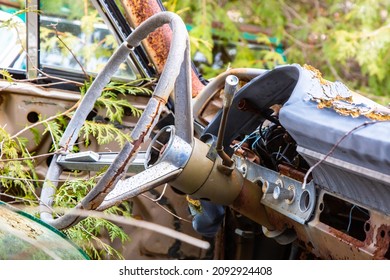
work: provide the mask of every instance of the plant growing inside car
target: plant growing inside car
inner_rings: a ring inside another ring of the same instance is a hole
[[[45,135],[50,135],[52,142],[50,153],[38,156],[31,155],[26,147],[28,140],[24,138],[18,133],[10,136],[5,127],[0,128],[0,142],[1,154],[0,165],[1,199],[7,198],[10,203],[22,202],[28,206],[37,207],[39,203],[39,192],[42,181],[38,177],[35,171],[35,161],[40,157],[49,157],[55,153],[61,152],[61,148],[57,145],[69,119],[77,107],[78,103],[69,110],[46,119],[40,116],[38,122],[22,130],[34,132],[34,141],[39,143]],[[135,87],[135,84],[145,83],[150,85],[150,80],[139,80],[129,83],[110,82],[95,105],[103,111],[105,116],[86,121],[80,132],[79,138],[87,147],[93,139],[99,146],[115,142],[120,147],[130,139],[129,135],[120,128],[127,107],[134,116],[138,117],[143,112],[121,97],[127,94],[150,94],[151,90],[147,87]],[[63,232],[69,237],[94,259],[109,258],[123,258],[120,252],[109,244],[118,238],[122,243],[130,239],[121,227],[105,219],[90,217]],[[74,172],[73,176],[80,179],[65,181],[58,189],[54,198],[55,202],[54,208],[65,209],[74,207],[88,192],[95,184],[101,173],[89,174]],[[131,216],[131,206],[126,202],[106,210],[107,213],[125,216]],[[91,82],[87,82],[80,90],[82,97]],[[40,125],[44,127],[43,134],[36,128]],[[9,74],[9,82],[16,82]],[[77,151],[77,145],[73,148]],[[101,238],[107,235],[107,239]]]
[[[0,128],[0,199],[24,207],[33,207],[30,212],[37,213],[37,207],[40,201],[39,194],[43,181],[37,174],[36,168],[43,159],[49,161],[51,156],[64,150],[58,144],[69,121],[80,102],[80,100],[70,108],[51,117],[39,115],[38,121],[24,128],[11,136],[6,126]],[[138,118],[142,114],[142,110],[134,106],[126,99],[126,95],[150,95],[154,79],[142,79],[129,82],[110,81],[96,103],[94,111],[98,112],[86,121],[79,134],[79,141],[87,148],[93,141],[98,145],[106,145],[115,142],[117,147],[121,148],[125,142],[130,141],[129,128],[122,124],[125,113]],[[123,258],[120,252],[109,244],[117,238],[123,243],[130,239],[121,227],[103,218],[89,217],[72,227],[64,230],[65,234],[85,251],[92,259],[102,259]],[[82,99],[92,82],[92,78],[84,68],[84,64],[88,64],[90,56],[94,54],[97,58],[110,56],[110,52],[107,47],[111,50],[117,45],[112,35],[107,35],[103,41],[96,41],[77,50],[71,49],[75,42],[81,40],[72,34],[62,32],[55,26],[42,26],[41,31],[46,39],[42,43],[42,48],[48,52],[52,48],[60,48],[63,56],[72,56],[80,66],[88,81],[82,84],[61,79],[61,82],[74,84],[79,87]],[[53,207],[59,209],[58,213],[74,207],[89,191],[94,186],[102,171],[96,173],[76,172],[72,173],[73,180],[64,180],[56,192],[54,199],[55,203]],[[31,132],[36,146],[49,137],[52,143],[48,153],[36,155],[30,153],[27,147],[29,139],[23,137],[25,132]],[[129,203],[125,202],[104,211],[108,214],[114,214],[126,217],[131,216],[131,208]],[[99,22],[97,15],[88,13],[83,16],[82,25],[83,30],[90,34],[94,24]],[[15,83],[34,82],[34,80],[17,80],[6,70],[1,70],[0,75],[11,85]],[[6,28],[15,29],[11,20],[10,20],[1,24],[0,28]],[[51,76],[39,70],[43,78]],[[24,9],[14,14],[15,16],[28,11]],[[75,145],[73,151],[78,152],[79,146]],[[80,51],[83,55],[84,61],[79,59]],[[22,48],[27,50],[23,41]]]

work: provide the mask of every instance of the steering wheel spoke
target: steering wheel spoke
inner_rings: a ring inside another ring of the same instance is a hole
[[[119,181],[114,188],[105,198],[101,205],[96,210],[104,210],[108,208],[118,204],[124,201],[139,195],[174,179],[181,173],[182,169],[177,167],[172,164],[166,162],[162,162],[142,172],[123,180]]]

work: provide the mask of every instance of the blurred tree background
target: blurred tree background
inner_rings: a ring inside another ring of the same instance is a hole
[[[320,70],[326,79],[342,81],[352,89],[365,95],[382,104],[388,105],[390,101],[390,80],[387,76],[390,72],[390,0],[273,0],[161,0],[167,9],[180,15],[187,24],[191,39],[192,55],[204,77],[212,77],[229,67],[251,67],[272,68],[278,65],[288,63],[310,64]],[[90,0],[79,1],[61,0],[54,1],[42,0],[49,9],[61,13],[69,19],[81,17],[85,18],[84,23],[97,22],[91,15],[86,16]],[[12,0],[4,2],[22,3],[26,0]]]
[[[227,0],[169,0],[163,2],[166,8],[179,14],[188,25],[190,32],[193,58],[197,61],[202,72],[207,77],[211,77],[229,67],[259,67],[272,68],[280,64],[289,63],[309,64],[319,69],[328,80],[339,80],[345,83],[351,88],[385,105],[390,102],[390,80],[387,76],[390,72],[390,0],[328,0],[324,1],[314,0],[298,0],[294,1],[274,0],[253,0],[249,1]]]

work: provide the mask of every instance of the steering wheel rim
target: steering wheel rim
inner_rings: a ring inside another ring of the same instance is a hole
[[[173,32],[172,41],[166,64],[154,91],[144,111],[130,135],[132,141],[126,143],[106,172],[91,191],[76,205],[74,209],[96,210],[103,210],[113,205],[100,207],[105,198],[115,187],[137,154],[142,143],[148,138],[173,90],[175,95],[175,136],[181,139],[191,148],[193,142],[193,121],[191,101],[191,73],[189,43],[188,35],[185,25],[179,16],[170,12],[162,12],[151,17],[134,30],[132,34],[122,43],[96,78],[87,92],[69,123],[59,143],[60,147],[66,152],[70,150],[76,141],[79,132],[89,113],[106,85],[133,48],[139,45],[145,37],[159,27],[165,24],[170,24]],[[62,172],[62,167],[56,162],[59,155],[55,155],[51,162],[42,188],[40,200],[40,216],[43,221],[58,229],[65,229],[84,219],[71,211],[58,218],[53,218],[53,200],[58,184],[59,178]],[[154,181],[154,184],[136,188],[133,196],[153,188],[179,175],[183,162],[178,165],[171,165],[170,174]],[[130,198],[128,193],[125,198]]]

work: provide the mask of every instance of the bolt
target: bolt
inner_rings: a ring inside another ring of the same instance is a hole
[[[291,190],[279,187],[280,186],[276,186],[274,189],[273,194],[273,198],[277,200],[287,200],[292,201],[294,197],[294,192]]]

